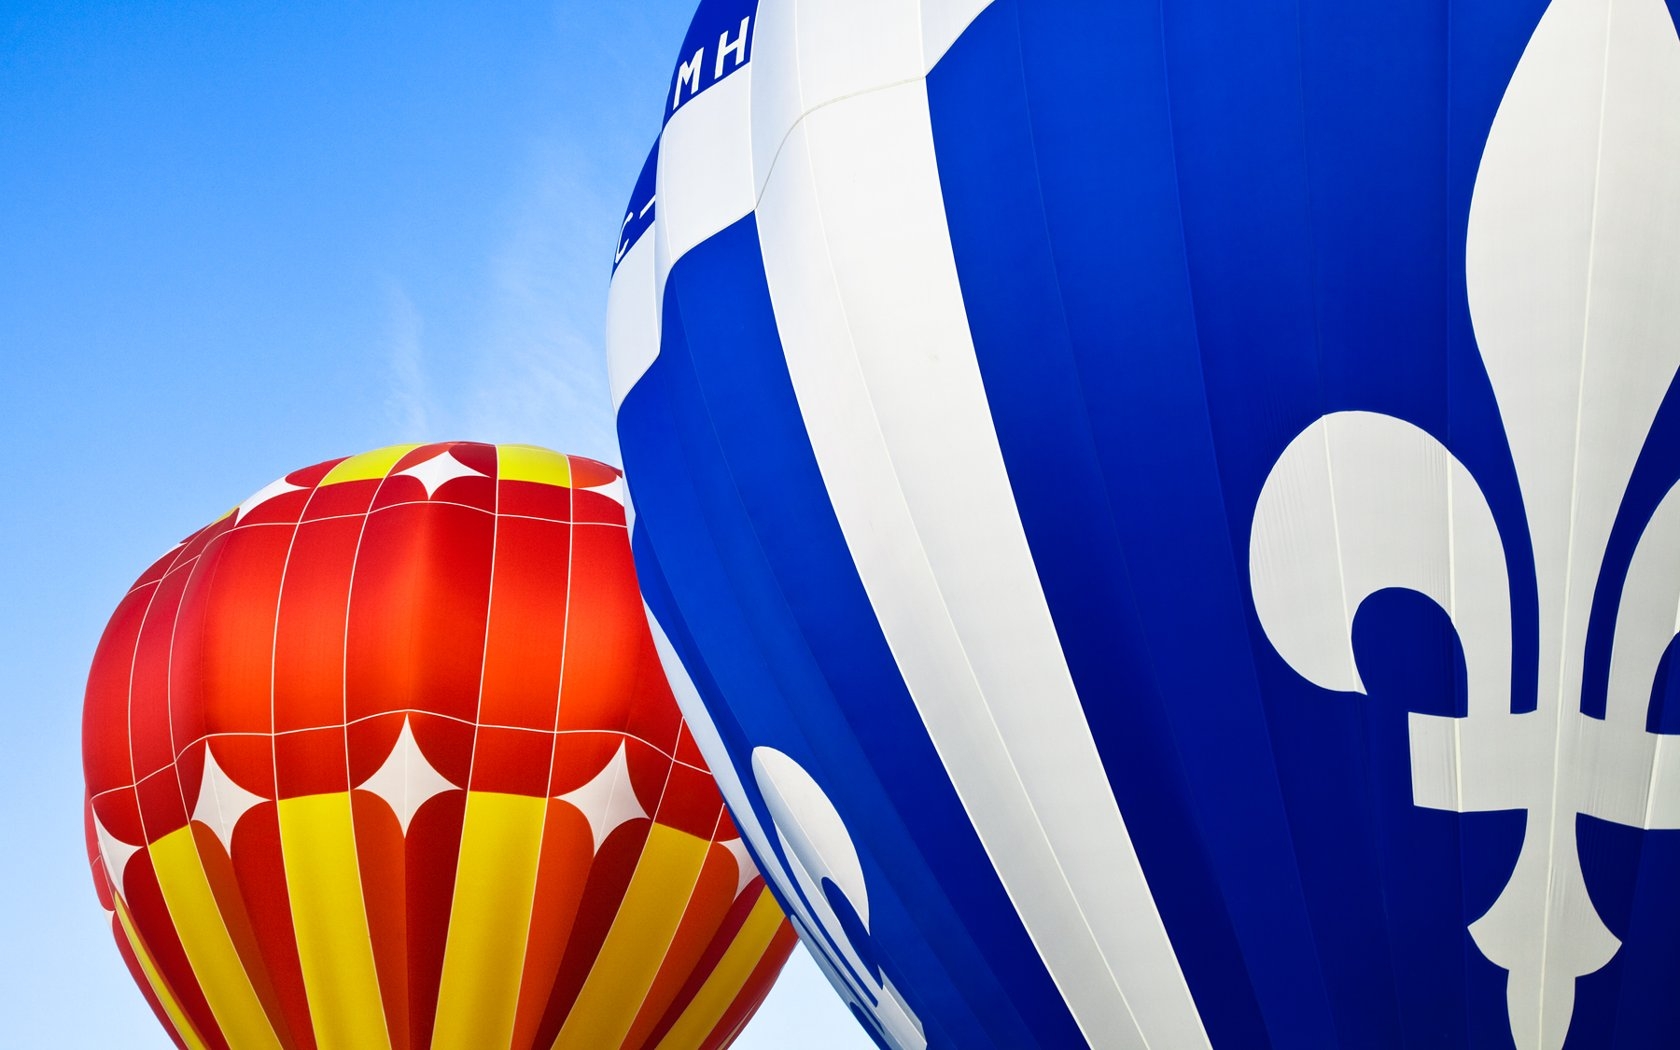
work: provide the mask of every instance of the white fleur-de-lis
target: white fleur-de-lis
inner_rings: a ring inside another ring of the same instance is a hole
[[[924,1050],[929,1044],[921,1022],[885,972],[874,970],[864,962],[864,951],[841,922],[824,884],[831,887],[845,901],[862,925],[861,936],[869,936],[870,900],[861,858],[849,830],[826,792],[802,765],[785,753],[765,745],[753,749],[750,766],[754,782],[771,819],[762,823],[717,727],[657,617],[643,606],[661,663],[695,739],[719,783],[744,842],[749,843],[767,882],[780,888],[787,915],[821,971],[846,1002],[871,1019],[875,1035],[893,1050]]]
[[[1680,828],[1680,740],[1645,731],[1646,711],[1658,666],[1680,619],[1680,490],[1670,490],[1642,531],[1625,581],[1600,580],[1609,539],[1635,466],[1680,359],[1680,42],[1663,0],[1553,0],[1527,46],[1490,130],[1472,200],[1466,251],[1467,288],[1476,338],[1493,388],[1518,479],[1535,568],[1539,634],[1536,709],[1513,714],[1512,679],[1512,609],[1504,541],[1478,481],[1443,444],[1411,423],[1374,413],[1342,412],[1320,418],[1291,442],[1263,485],[1251,533],[1250,572],[1257,613],[1271,644],[1302,676],[1326,689],[1363,693],[1351,642],[1352,620],[1362,600],[1381,588],[1405,588],[1431,597],[1452,619],[1465,655],[1469,709],[1462,719],[1414,713],[1409,718],[1414,804],[1451,811],[1526,810],[1525,840],[1511,876],[1494,905],[1469,927],[1478,949],[1509,973],[1507,1003],[1514,1042],[1522,1050],[1557,1050],[1569,1030],[1577,979],[1604,966],[1620,947],[1593,907],[1581,868],[1575,828],[1578,813],[1638,828]],[[1604,719],[1581,711],[1588,620],[1596,593],[1620,585]]]
[[[808,943],[833,950],[841,966],[825,959],[820,962],[833,984],[880,1026],[880,1032],[898,1050],[924,1050],[928,1042],[919,1020],[885,973],[876,973],[864,960],[822,886],[830,884],[849,905],[867,932],[869,921],[869,895],[861,861],[846,825],[826,793],[800,764],[778,749],[760,746],[753,750],[752,765],[756,782],[770,812],[789,869],[781,873],[794,905],[790,916]]]

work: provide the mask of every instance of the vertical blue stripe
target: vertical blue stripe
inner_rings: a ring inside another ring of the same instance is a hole
[[[1128,826],[1215,1046],[1335,1046],[1270,755],[1263,709],[1246,655],[1237,571],[1227,534],[1211,441],[1181,232],[1157,5],[1027,5],[1001,1],[984,13],[928,78],[944,198],[976,347],[1017,501],[1056,625]],[[1089,119],[1098,96],[1106,119]]]
[[[753,221],[748,217],[699,246],[679,261],[667,280],[660,356],[620,408],[621,443],[638,511],[639,572],[660,576],[669,594],[660,622],[679,622],[685,666],[704,668],[696,677],[766,827],[771,821],[752,787],[750,749],[769,745],[787,753],[816,776],[847,822],[861,853],[871,896],[873,953],[928,1027],[934,1047],[1071,1047],[1083,1041],[1031,944],[949,784],[876,622],[823,486],[779,347]]]
[[[1464,928],[1494,899],[1520,843],[1521,815],[1432,813],[1412,807],[1406,713],[1462,703],[1456,640],[1438,611],[1379,599],[1361,612],[1355,637],[1371,698],[1324,695],[1282,663],[1253,623],[1246,568],[1249,521],[1262,481],[1288,440],[1323,413],[1355,407],[1405,417],[1465,451],[1507,524],[1523,520],[1500,426],[1462,306],[1463,231],[1469,196],[1451,201],[1445,8],[1263,3],[1215,10],[1183,4],[1005,3],[983,15],[928,79],[947,213],[988,394],[1041,577],[1117,794],[1216,1046],[1489,1046],[1508,1039],[1500,972],[1479,955]],[[1532,574],[1525,538],[1511,543],[1518,598]],[[1498,28],[1521,47],[1534,23],[1507,15]],[[1475,847],[1460,845],[1460,821],[1478,824]],[[1477,89],[1494,79],[1478,66],[1465,75]]]

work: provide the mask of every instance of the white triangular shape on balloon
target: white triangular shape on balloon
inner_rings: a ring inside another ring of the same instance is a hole
[[[734,897],[738,898],[743,891],[758,877],[759,873],[743,839],[738,837],[718,844],[730,853],[736,862],[738,877]]]
[[[236,511],[236,523],[257,507],[285,493],[296,491],[301,491],[304,487],[292,483],[281,477],[254,493],[239,505]]]
[[[624,480],[621,475],[601,484],[592,486],[578,486],[585,491],[592,491],[603,495],[624,506],[626,500]]]
[[[423,804],[439,794],[458,787],[443,776],[421,751],[413,735],[409,719],[405,717],[402,728],[391,752],[378,770],[356,787],[376,794],[391,806],[405,836],[414,815]]]
[[[489,476],[462,463],[447,450],[397,473],[398,476],[410,476],[420,481],[427,493],[428,498],[435,496],[436,491],[448,482],[463,477],[485,477]]]
[[[597,775],[580,787],[556,798],[577,808],[588,822],[592,832],[594,847],[597,851],[611,832],[628,821],[648,817],[633,789],[628,768],[625,746],[622,741],[613,757]]]
[[[244,813],[266,800],[238,785],[224,772],[216,761],[213,749],[207,745],[205,749],[205,761],[198,796],[190,819],[208,826],[231,856],[231,841],[235,826]]]
[[[93,821],[100,858],[105,867],[113,892],[120,894],[124,893],[122,877],[128,862],[142,847],[116,838],[94,814]]]

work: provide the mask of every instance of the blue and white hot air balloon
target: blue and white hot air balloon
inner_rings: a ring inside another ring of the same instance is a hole
[[[1680,1045],[1680,676],[1672,673],[1680,578],[1680,37],[1664,0],[1351,3],[1346,0],[711,0],[697,13],[666,96],[667,123],[626,215],[610,300],[611,363],[641,582],[662,651],[749,844],[830,978],[883,1046],[904,1050],[1064,1048],[1639,1048]]]

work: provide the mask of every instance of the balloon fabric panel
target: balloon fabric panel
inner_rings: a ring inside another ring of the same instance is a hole
[[[297,471],[260,492],[150,567],[120,604],[91,669],[84,723],[90,861],[121,952],[176,1045],[195,1050],[566,1046],[563,1029],[587,1027],[586,1046],[669,1046],[725,1045],[792,949],[792,935],[757,877],[704,767],[682,756],[683,727],[641,619],[613,468],[528,447],[455,444],[397,447]]]
[[[1662,0],[1517,0],[1501,5],[1181,4],[770,0],[701,4],[676,67],[663,133],[627,209],[609,300],[609,344],[642,586],[679,699],[773,887],[865,1027],[888,1046],[1637,1047],[1662,1044],[1679,1021],[1672,833],[1680,825],[1666,699],[1679,554],[1680,400],[1672,396],[1680,242],[1673,174],[1680,157],[1680,37]],[[724,54],[750,14],[750,47]]]
[[[938,760],[914,726],[892,729],[904,713],[887,700],[902,688],[878,633],[837,634],[849,624],[863,624],[866,599],[847,570],[843,543],[822,504],[818,479],[798,434],[792,391],[773,361],[733,352],[742,320],[770,316],[740,309],[746,295],[715,282],[735,268],[706,264],[718,253],[738,251],[750,227],[716,237],[687,258],[700,285],[665,320],[665,346],[655,370],[627,398],[620,417],[680,428],[677,439],[638,458],[643,430],[624,427],[626,460],[643,464],[647,493],[637,481],[639,517],[654,547],[687,553],[662,575],[642,569],[642,580],[664,578],[705,602],[685,621],[710,659],[689,664],[717,676],[719,693],[799,737],[880,748],[870,777],[844,779],[829,790],[856,793],[881,833],[896,832],[899,861],[939,865],[956,893],[924,896],[902,905],[906,913],[960,936],[996,936],[1000,943],[983,952],[941,943],[951,954],[947,962],[928,960],[921,972],[931,976],[957,965],[972,982],[981,963],[1007,967],[989,995],[972,994],[973,1006],[1025,1040],[1032,1029],[1009,1015],[1022,1002],[1046,1002],[1048,998],[1003,995],[1003,988],[1030,986],[1031,972],[1014,968],[1032,955],[1021,934],[1007,950],[1009,934],[956,922],[951,909],[965,903],[1004,907],[983,885],[971,886],[957,874],[985,863],[956,806],[927,777]],[[838,689],[874,700],[859,717],[881,731],[865,734],[810,699]],[[729,337],[711,344],[683,338],[687,326],[728,304],[731,308]],[[706,536],[730,543],[740,553],[726,574],[696,546]],[[894,815],[880,796],[883,782],[924,800],[927,808]],[[664,503],[691,491],[715,497],[680,516]],[[777,428],[767,433],[740,429],[750,418],[738,405]],[[707,382],[719,394],[697,398],[680,384]],[[877,911],[893,908],[890,883],[872,903]],[[792,610],[791,624],[771,614],[782,607]],[[652,468],[652,454],[680,457]],[[744,504],[714,496],[739,491]],[[1035,1019],[1034,1028],[1054,1023],[1053,1014]],[[648,594],[657,616],[664,611],[655,594]],[[803,625],[811,649],[793,633]]]

